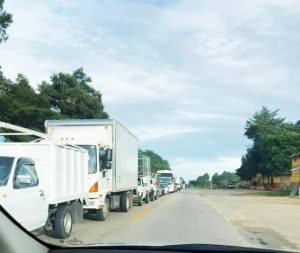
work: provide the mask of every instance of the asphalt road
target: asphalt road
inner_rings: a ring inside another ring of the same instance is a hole
[[[164,196],[157,200],[148,204],[144,204],[140,207],[136,206],[127,213],[111,212],[107,220],[103,222],[88,220],[84,220],[83,223],[74,225],[71,237],[67,240],[59,240],[42,235],[37,236],[41,239],[56,244],[76,244],[81,242],[85,244],[116,244],[139,245],[154,245],[181,244],[192,243],[247,246],[251,246],[240,234],[233,225],[227,222],[224,218],[205,202],[201,198],[198,191],[192,191],[186,190]]]

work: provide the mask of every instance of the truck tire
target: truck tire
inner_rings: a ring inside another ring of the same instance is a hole
[[[154,201],[154,193],[152,191],[149,195],[149,197],[150,201]]]
[[[137,201],[138,206],[142,206],[143,202],[143,199],[142,194],[138,199],[138,203]]]
[[[105,199],[105,203],[104,207],[96,210],[96,215],[95,213],[96,220],[101,221],[107,220],[105,219],[108,217],[109,209],[109,199],[107,198]]]
[[[146,204],[149,203],[149,193],[147,193],[146,192],[145,201]]]
[[[59,206],[55,216],[54,227],[54,236],[57,238],[61,239],[65,239],[69,237],[72,231],[73,220],[72,215],[71,209],[69,205],[62,205],[64,206]]]
[[[129,210],[130,205],[130,201],[129,194],[126,192],[121,194],[121,199],[120,208],[122,212],[128,212]]]

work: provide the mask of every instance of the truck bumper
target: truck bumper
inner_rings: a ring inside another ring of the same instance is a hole
[[[104,206],[104,202],[100,200],[102,199],[97,198],[91,198],[87,201],[86,205],[83,206],[83,209],[96,209],[103,208]]]

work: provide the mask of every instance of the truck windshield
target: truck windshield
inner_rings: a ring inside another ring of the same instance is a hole
[[[172,184],[173,182],[171,177],[160,177],[160,183],[163,184]]]
[[[9,177],[11,170],[14,159],[15,158],[9,157],[5,157],[1,156],[0,159],[0,186],[4,186],[6,185],[9,178]]]
[[[78,146],[83,148],[87,150],[88,150],[89,158],[89,174],[92,174],[97,172],[97,151],[96,146],[92,145],[78,145]]]

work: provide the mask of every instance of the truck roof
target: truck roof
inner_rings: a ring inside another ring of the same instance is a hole
[[[46,120],[45,123],[45,127],[50,126],[70,126],[74,125],[78,126],[83,125],[111,125],[116,123],[117,121],[113,119],[64,119],[62,120]],[[118,123],[120,124],[119,121]]]

